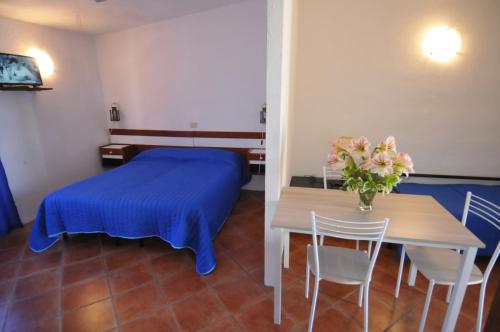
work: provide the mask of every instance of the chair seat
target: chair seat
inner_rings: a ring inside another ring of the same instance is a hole
[[[356,285],[363,284],[367,275],[370,263],[369,258],[366,252],[358,250],[346,248],[326,246],[318,246],[318,252],[320,268],[320,278],[328,280],[336,283]],[[309,245],[307,249],[307,254],[312,273],[315,274],[314,267],[314,251],[313,247]]]
[[[451,285],[455,283],[460,266],[461,255],[457,251],[448,249],[423,247],[407,245],[406,250],[407,254],[411,261],[426,278],[430,280],[434,280],[438,284],[442,284]],[[469,284],[477,284],[483,282],[483,275],[480,269],[475,264],[472,269],[471,275],[469,280]]]

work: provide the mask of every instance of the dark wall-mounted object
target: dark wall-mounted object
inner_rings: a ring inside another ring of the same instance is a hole
[[[113,122],[119,122],[120,120],[120,112],[118,109],[118,104],[116,103],[112,103],[111,108],[109,112],[110,112],[110,121]]]
[[[266,122],[267,111],[267,107],[265,103],[262,107],[262,108],[260,112],[260,123],[265,124]]]

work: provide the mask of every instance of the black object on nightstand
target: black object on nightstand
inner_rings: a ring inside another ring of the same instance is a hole
[[[127,162],[137,154],[137,151],[134,145],[120,144],[108,144],[100,147],[100,153],[103,167],[109,168],[110,167],[114,167],[122,165]]]
[[[296,187],[317,188],[324,188],[323,178],[311,176],[292,176],[290,183],[290,187]],[[329,179],[331,180],[327,180],[327,189],[341,189],[343,182],[342,180],[335,180]]]
[[[317,188],[324,188],[323,178],[311,176],[292,176],[290,183],[290,187],[296,187]],[[327,181],[327,189],[341,189],[344,181],[342,180],[335,180],[331,179]],[[400,192],[396,185],[393,189],[392,193],[400,193]]]

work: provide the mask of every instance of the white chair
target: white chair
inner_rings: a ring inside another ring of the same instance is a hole
[[[325,190],[328,189],[328,179],[337,180],[342,180],[342,175],[341,171],[336,170],[330,166],[327,165],[322,167],[323,181],[323,187]],[[290,232],[284,231],[283,251],[284,253],[283,264],[284,268],[289,268],[290,256]],[[356,241],[356,249],[359,249],[359,241]],[[321,245],[323,245],[324,238],[322,236],[320,240],[321,241]],[[295,233],[307,234],[311,234],[304,232],[297,232]],[[371,244],[367,250],[371,251]]]
[[[399,295],[400,287],[403,269],[405,254],[409,256],[414,272],[409,274],[414,274],[418,269],[429,281],[428,290],[419,327],[419,331],[424,331],[426,320],[434,285],[449,285],[446,302],[449,302],[454,284],[460,268],[460,252],[455,250],[412,246],[403,246],[401,256],[395,295],[396,299]],[[468,214],[471,213],[490,223],[498,230],[500,230],[500,207],[493,203],[473,194],[468,191],[462,218],[462,224],[465,226]],[[481,331],[485,293],[488,279],[499,255],[500,251],[500,240],[485,270],[484,275],[478,267],[474,264],[468,284],[469,285],[481,284],[476,325],[476,332]]]
[[[331,166],[327,165],[328,166],[323,166],[323,187],[326,191],[328,188],[328,181],[329,179],[336,180],[342,180],[342,172],[339,171],[332,168]],[[368,245],[368,253],[370,256],[372,245],[371,241]],[[324,238],[322,236],[320,239],[320,245],[323,245]],[[359,241],[356,241],[356,249],[359,250]]]
[[[324,189],[328,189],[328,181],[329,179],[336,180],[341,180],[342,178],[342,173],[339,171],[332,168],[331,166],[327,165],[328,166],[323,166],[323,181]]]
[[[320,280],[325,280],[342,284],[359,285],[360,289],[358,301],[360,307],[364,301],[364,332],[368,331],[368,302],[369,289],[372,273],[389,220],[363,222],[359,221],[346,221],[323,217],[311,211],[313,245],[307,245],[307,264],[305,297],[309,298],[309,285],[310,271],[315,277],[314,291],[310,315],[308,331],[312,331]],[[317,235],[352,240],[366,240],[377,241],[371,259],[367,252],[348,248],[318,245]]]

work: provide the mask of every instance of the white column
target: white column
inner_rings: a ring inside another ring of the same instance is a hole
[[[268,0],[267,67],[267,103],[266,144],[266,162],[265,195],[266,206],[265,221],[265,285],[270,286],[275,286],[278,264],[275,253],[277,249],[275,247],[281,239],[280,232],[271,228],[271,223],[282,187],[286,185],[288,180],[287,167],[288,160],[286,144],[287,140],[288,114],[289,109],[290,71],[292,20],[293,5],[296,0]]]
[[[293,11],[295,0],[268,0],[267,86],[267,104],[266,145],[265,216],[265,285],[274,286],[274,324],[281,324],[281,271],[283,242],[281,230],[271,230],[271,224],[282,187],[286,185],[289,177],[287,171],[288,161],[287,140],[290,91],[292,28]]]

